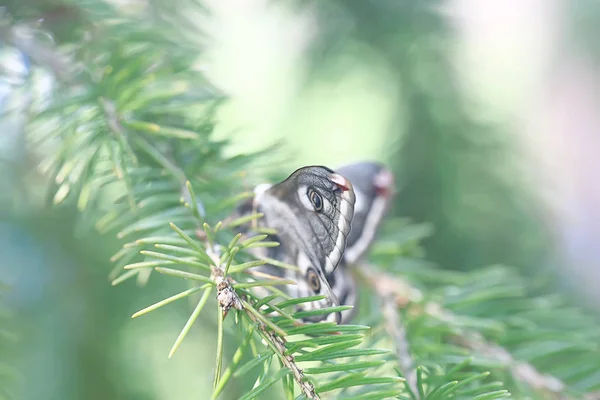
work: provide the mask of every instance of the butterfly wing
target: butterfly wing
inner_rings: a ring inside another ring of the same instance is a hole
[[[266,191],[262,197],[261,202],[269,203],[274,209],[274,213],[281,215],[286,215],[287,222],[291,229],[296,240],[310,259],[314,266],[319,268],[326,274],[333,272],[339,263],[345,250],[347,238],[351,230],[351,223],[354,212],[355,195],[350,181],[329,169],[321,166],[311,166],[298,169],[285,180]]]
[[[340,167],[336,171],[343,175],[353,183],[356,199],[354,213],[354,217],[352,221],[352,230],[348,238],[344,258],[346,264],[354,264],[362,258],[373,242],[379,226],[389,208],[394,192],[394,179],[392,173],[383,164],[376,162],[359,162]]]
[[[340,167],[335,171],[352,182],[356,198],[352,223],[352,229],[347,239],[346,248],[341,261],[337,268],[327,276],[329,284],[339,301],[339,305],[351,305],[355,308],[341,312],[341,323],[346,323],[352,319],[355,313],[358,300],[358,288],[350,267],[362,258],[374,240],[378,228],[383,219],[391,201],[394,189],[392,173],[382,164],[375,162],[360,162]]]
[[[268,240],[277,241],[281,245],[277,247],[258,247],[249,249],[250,253],[258,258],[270,258],[299,267],[299,271],[284,269],[268,264],[256,267],[255,270],[272,275],[294,280],[297,285],[287,285],[284,290],[293,298],[307,297],[322,294],[326,295],[325,299],[304,303],[298,306],[298,310],[311,310],[323,308],[334,304],[338,304],[336,295],[328,285],[321,285],[321,279],[309,258],[298,241],[289,235],[289,231],[294,226],[292,222],[286,223],[288,220],[284,213],[280,212],[274,216],[274,211],[272,207],[265,206],[265,202],[260,202],[255,199],[251,199],[240,204],[231,218],[237,218],[254,213],[262,213],[266,216],[238,228],[240,232],[250,236],[254,235],[251,224],[254,224],[256,228],[265,227],[277,229],[283,229],[283,240],[281,234],[269,235]],[[340,321],[343,316],[339,314],[320,315],[309,318],[303,320],[315,322],[325,319]],[[254,288],[258,295],[263,297],[270,294],[263,287]],[[258,195],[263,191],[258,186],[255,191]],[[316,276],[317,281],[313,282]],[[312,282],[309,276],[313,278]]]
[[[315,308],[339,304],[335,293],[331,290],[326,275],[333,272],[342,258],[350,228],[355,198],[351,183],[338,174],[325,167],[303,167],[291,174],[287,179],[256,194],[255,202],[264,214],[263,222],[265,226],[276,230],[282,250],[282,254],[300,268],[293,278],[299,285],[288,288],[290,295],[298,297],[321,294],[326,295],[326,300],[305,304],[304,308]]]

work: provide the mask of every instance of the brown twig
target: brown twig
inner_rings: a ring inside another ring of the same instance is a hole
[[[268,340],[277,351],[278,356],[284,365],[293,372],[294,379],[302,391],[302,392],[308,399],[315,400],[320,400],[320,397],[316,393],[313,385],[311,382],[304,380],[304,373],[297,365],[293,356],[291,355],[284,355],[287,349],[285,346],[285,340],[281,337],[270,331],[262,324],[258,322],[259,328],[263,334],[262,336]]]
[[[514,359],[508,350],[496,344],[488,342],[480,333],[471,331],[464,331],[459,334],[454,335],[452,339],[456,344],[474,351],[482,355],[500,362],[508,368],[509,368],[514,378],[524,383],[536,391],[543,392],[557,400],[567,400],[573,398],[565,394],[566,386],[562,381],[555,377],[539,372],[532,364]],[[442,321],[452,323],[455,317],[452,313],[444,309],[436,303],[430,303],[426,305],[425,310],[428,314]]]
[[[388,333],[393,339],[395,344],[399,367],[406,380],[406,384],[415,396],[420,399],[417,387],[417,380],[416,371],[414,367],[414,362],[411,355],[404,325],[402,324],[395,299],[391,296],[386,296],[382,298],[383,304],[383,314],[386,321],[386,329]]]
[[[400,366],[410,385],[409,378],[414,371],[411,361],[404,329],[398,316],[398,308],[406,307],[412,303],[421,303],[423,297],[420,291],[405,281],[382,271],[372,266],[367,265],[361,267],[358,272],[364,279],[384,301],[386,319],[391,326],[387,329],[395,339]],[[539,372],[534,366],[529,363],[514,359],[508,350],[496,344],[488,342],[479,332],[464,330],[458,334],[454,335],[453,341],[459,345],[498,361],[507,367],[515,378],[537,391],[543,392],[554,399],[559,400],[573,399],[573,397],[565,393],[567,387],[561,380],[553,376]],[[427,314],[442,321],[452,324],[456,317],[453,313],[445,309],[437,303],[429,302],[419,309]],[[600,400],[600,393],[589,393],[583,398],[587,400]]]

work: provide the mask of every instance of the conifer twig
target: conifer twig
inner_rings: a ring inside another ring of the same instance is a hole
[[[209,245],[207,240],[207,253],[216,267],[213,268],[213,276],[217,282],[217,299],[223,311],[223,319],[232,307],[238,310],[243,310],[248,318],[252,321],[257,324],[261,336],[273,350],[285,367],[292,371],[294,379],[306,398],[312,400],[320,400],[320,397],[316,394],[314,386],[311,382],[304,380],[304,373],[297,364],[293,355],[286,355],[285,339],[271,329],[262,320],[258,318],[258,313],[248,302],[241,299],[232,286],[233,279],[223,276],[224,270],[220,262],[221,258],[220,250],[218,246]],[[272,328],[279,328],[276,325]]]
[[[414,362],[410,354],[410,350],[406,334],[406,330],[400,318],[396,302],[393,296],[382,297],[383,305],[383,314],[386,321],[386,329],[394,341],[400,370],[406,379],[406,384],[415,396],[417,400],[420,400],[419,393],[417,389],[417,383],[416,370],[414,366]]]
[[[261,333],[261,336],[267,340],[269,344],[276,352],[283,365],[292,371],[294,379],[302,391],[302,392],[308,399],[315,400],[320,400],[320,397],[316,393],[312,383],[304,380],[304,374],[303,372],[296,363],[293,355],[286,355],[285,339],[277,335],[266,328],[266,326],[258,321],[258,325]]]
[[[555,400],[567,400],[572,398],[564,393],[567,387],[560,379],[540,372],[532,365],[526,362],[515,360],[508,350],[496,344],[488,342],[480,333],[472,331],[464,331],[459,335],[454,335],[453,341],[461,346],[479,353],[485,356],[498,361],[510,367],[513,376],[537,391],[546,392],[553,395]],[[452,323],[455,315],[444,309],[437,303],[428,303],[425,307],[426,313],[448,323]]]
[[[403,330],[398,316],[397,307],[402,308],[412,303],[418,303],[422,301],[422,296],[421,292],[399,277],[388,274],[371,265],[366,265],[356,270],[384,301],[388,324],[394,324],[395,328],[387,328],[395,338],[400,367],[407,378],[407,384],[410,384],[409,374],[406,370],[409,364],[408,345],[406,338],[402,336]],[[561,380],[553,376],[542,373],[529,363],[514,359],[509,351],[501,346],[489,342],[478,332],[463,330],[460,334],[456,334],[453,339],[456,344],[484,355],[502,363],[508,367],[515,379],[523,382],[533,389],[552,396],[557,400],[570,400],[574,398],[566,393],[567,387]],[[456,318],[453,313],[434,302],[428,302],[422,309],[426,314],[446,322],[450,323]],[[600,393],[590,393],[583,397],[587,400],[600,400]],[[392,306],[396,306],[396,311],[392,312]]]

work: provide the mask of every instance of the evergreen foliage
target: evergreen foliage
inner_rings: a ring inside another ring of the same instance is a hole
[[[390,219],[367,264],[354,268],[361,285],[361,306],[355,324],[337,326],[333,323],[299,324],[297,319],[308,313],[339,311],[347,307],[295,313],[292,306],[315,298],[290,299],[277,287],[293,282],[255,273],[251,268],[274,260],[253,258],[247,249],[279,245],[266,240],[268,232],[260,229],[250,238],[238,233],[239,226],[262,216],[257,214],[236,219],[229,218],[235,206],[246,197],[261,177],[253,175],[247,164],[263,154],[227,155],[227,142],[213,139],[214,112],[224,97],[195,67],[194,46],[169,30],[157,29],[151,12],[135,16],[119,12],[98,0],[77,8],[88,24],[82,36],[58,47],[47,43],[28,48],[52,53],[69,52],[73,62],[60,65],[73,71],[68,74],[54,73],[63,81],[52,90],[48,101],[37,104],[28,111],[33,117],[27,124],[27,149],[34,154],[48,183],[46,201],[56,207],[74,203],[80,211],[80,232],[94,230],[121,238],[123,246],[112,258],[111,283],[116,286],[134,278],[142,287],[150,279],[185,279],[190,288],[135,313],[135,318],[187,297],[195,307],[168,354],[176,352],[200,314],[216,308],[217,347],[212,398],[218,398],[233,380],[245,378],[251,382],[241,399],[263,398],[266,391],[287,399],[477,399],[516,398],[600,398],[594,392],[600,390],[600,340],[597,321],[519,275],[513,268],[493,266],[469,272],[447,272],[425,262],[420,242],[431,234],[430,226],[413,225],[401,219]],[[413,87],[411,116],[429,127],[436,102]],[[423,28],[439,23],[413,14],[421,2],[403,2],[407,25]],[[260,285],[273,294],[260,299],[251,290]],[[457,133],[463,124],[444,113]],[[442,148],[434,144],[418,146],[434,153]],[[406,41],[420,40],[421,36],[407,32]],[[30,54],[43,67],[57,68]],[[383,13],[391,19],[403,13]],[[411,75],[402,82],[410,89]],[[279,263],[280,268],[296,267]]]

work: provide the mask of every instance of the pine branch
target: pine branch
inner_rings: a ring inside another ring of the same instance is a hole
[[[286,355],[287,349],[283,339],[267,329],[265,325],[251,317],[251,313],[246,313],[256,324],[257,322],[261,332],[261,336],[270,343],[270,347],[276,350],[277,354],[283,365],[292,371],[294,379],[296,383],[306,397],[307,399],[318,400],[321,398],[315,393],[315,389],[312,383],[308,381],[304,381],[304,374],[295,361],[294,357],[290,355]]]
[[[423,299],[422,293],[402,279],[382,271],[374,266],[361,266],[359,272],[362,277],[373,289],[376,294],[383,299],[385,307],[385,315],[390,325],[388,329],[395,338],[399,364],[406,377],[414,376],[415,372],[411,367],[412,363],[408,349],[408,342],[404,334],[404,330],[398,317],[398,309],[410,307],[413,312],[415,311],[414,305],[418,311],[443,322],[451,327],[457,327],[461,325],[454,313],[443,308],[440,304],[433,302],[422,303]],[[509,351],[501,346],[488,341],[478,332],[461,328],[451,339],[456,344],[497,361],[506,367],[516,379],[524,383],[535,391],[559,400],[574,399],[572,395],[568,394],[568,388],[561,380],[553,376],[539,372],[532,364],[523,361],[515,360]],[[590,392],[586,398],[595,399],[597,395]],[[418,393],[414,388],[414,382],[411,391]]]
[[[248,289],[258,286],[268,289],[274,284],[288,284],[293,282],[248,269],[266,262],[262,260],[239,263],[234,259],[252,246],[268,245],[267,235],[258,235],[242,240],[242,235],[236,234],[227,246],[216,243],[216,236],[222,224],[217,223],[214,228],[205,223],[199,242],[171,223],[172,230],[191,247],[183,252],[184,246],[156,245],[160,252],[141,252],[167,265],[190,264],[211,274],[208,276],[160,266],[153,262],[136,263],[125,266],[128,270],[149,268],[166,275],[203,282],[204,286],[194,288],[170,297],[135,313],[132,317],[139,317],[204,288],[204,294],[173,346],[169,355],[170,358],[182,342],[205,305],[208,294],[214,286],[220,311],[218,323],[217,366],[215,373],[215,391],[212,398],[217,397],[226,385],[226,381],[235,375],[239,361],[234,361],[236,368],[228,369],[221,375],[221,369],[223,353],[222,322],[232,309],[242,313],[245,319],[253,326],[257,337],[263,340],[282,365],[282,371],[289,371],[298,389],[309,399],[320,399],[319,391],[329,391],[348,387],[357,383],[376,385],[392,385],[402,381],[397,378],[368,378],[361,372],[361,378],[354,381],[328,381],[319,387],[306,375],[348,371],[348,365],[334,363],[323,369],[312,367],[305,370],[299,363],[311,361],[329,362],[339,357],[357,357],[382,354],[386,351],[374,349],[352,349],[361,343],[361,337],[352,333],[363,330],[367,327],[353,326],[338,326],[333,323],[323,323],[317,324],[301,323],[299,319],[303,312],[288,313],[285,309],[306,301],[314,301],[315,297],[286,300],[278,304],[273,304],[279,294],[260,299]],[[281,372],[271,379],[262,380],[245,398],[253,398],[277,381],[284,379],[287,375]],[[331,309],[309,311],[315,314],[342,311],[349,307],[335,307]],[[357,370],[374,367],[379,363],[348,364]],[[208,269],[194,260],[193,254],[197,256],[203,254],[208,263]],[[285,340],[290,335],[309,335],[309,340]],[[167,255],[168,250],[176,250],[183,255]],[[248,282],[240,281],[241,277],[251,277],[255,281]],[[194,190],[190,190],[190,197],[195,198]],[[242,346],[235,354],[243,353]],[[394,393],[399,393],[400,389],[396,388]],[[339,331],[339,335],[331,335]]]
[[[483,336],[477,332],[465,331],[458,335],[454,336],[453,341],[462,346],[498,361],[507,366],[515,378],[523,382],[536,391],[551,393],[558,400],[562,400],[571,399],[572,397],[565,395],[566,386],[562,381],[555,377],[540,372],[531,364],[514,359],[508,350],[496,344],[491,343],[485,340]],[[455,316],[450,312],[442,308],[439,304],[433,303],[427,303],[425,307],[427,314],[454,326],[454,322]]]

